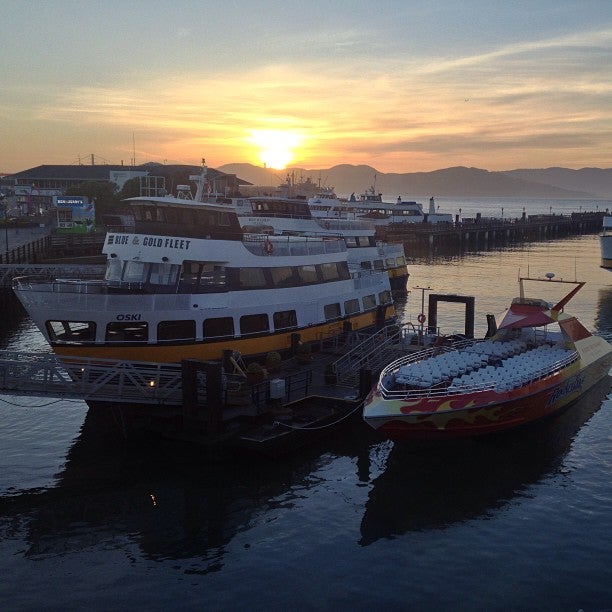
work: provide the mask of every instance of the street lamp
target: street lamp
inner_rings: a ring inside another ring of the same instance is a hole
[[[8,203],[4,194],[0,194],[0,201],[4,206],[5,231],[5,242],[6,258],[5,263],[8,264],[9,249],[8,238]]]

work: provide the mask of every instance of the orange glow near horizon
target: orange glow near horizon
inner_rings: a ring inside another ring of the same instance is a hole
[[[295,151],[303,142],[305,138],[301,133],[292,130],[272,129],[266,129],[264,130],[251,130],[250,136],[247,140],[252,144],[257,151],[259,161],[267,167],[279,170],[284,169],[295,160]]]

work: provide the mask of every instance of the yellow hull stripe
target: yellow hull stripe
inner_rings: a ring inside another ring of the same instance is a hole
[[[171,344],[151,344],[127,345],[115,344],[93,345],[54,345],[54,353],[63,356],[133,361],[147,361],[159,363],[177,363],[184,359],[218,360],[222,358],[224,350],[238,351],[244,356],[265,354],[271,351],[283,351],[291,348],[291,338],[293,333],[299,333],[302,342],[311,342],[335,337],[343,333],[345,319],[304,328],[290,330],[286,332],[254,337],[246,337],[224,340],[175,345]],[[348,318],[354,331],[370,327],[376,324],[376,313],[371,311]],[[394,316],[394,306],[387,306],[385,321]]]

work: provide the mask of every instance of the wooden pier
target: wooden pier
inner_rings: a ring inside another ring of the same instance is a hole
[[[454,223],[429,224],[425,223],[397,223],[377,228],[380,238],[390,242],[402,242],[405,246],[406,253],[410,255],[437,254],[453,255],[468,251],[478,251],[505,247],[513,244],[557,239],[580,235],[597,233],[601,231],[604,213],[594,212],[586,212],[567,215],[535,215],[512,219],[484,218],[479,215],[472,219],[456,219]]]
[[[283,362],[280,369],[259,382],[249,382],[240,368],[221,362],[187,360],[179,364],[166,364],[59,357],[49,353],[40,354],[0,351],[0,395],[49,397],[84,400],[91,409],[120,425],[122,435],[137,431],[147,431],[217,449],[237,445],[240,441],[265,453],[271,448],[277,449],[279,440],[291,451],[293,434],[307,440],[307,433],[326,430],[358,410],[360,402],[371,389],[374,375],[390,360],[407,350],[405,329],[392,326],[373,334],[356,334],[349,332],[342,338],[319,345],[308,362],[302,363],[295,356]]]

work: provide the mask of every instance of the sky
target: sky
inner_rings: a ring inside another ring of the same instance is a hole
[[[319,169],[339,164],[369,165],[384,173],[422,172],[455,166],[477,167],[493,171],[542,167],[612,167],[612,1],[608,0],[437,0],[308,0],[172,0],[3,0],[0,6],[0,173],[15,172],[46,164],[99,163],[125,164],[149,162],[199,164],[203,156],[210,168],[232,163]]]

